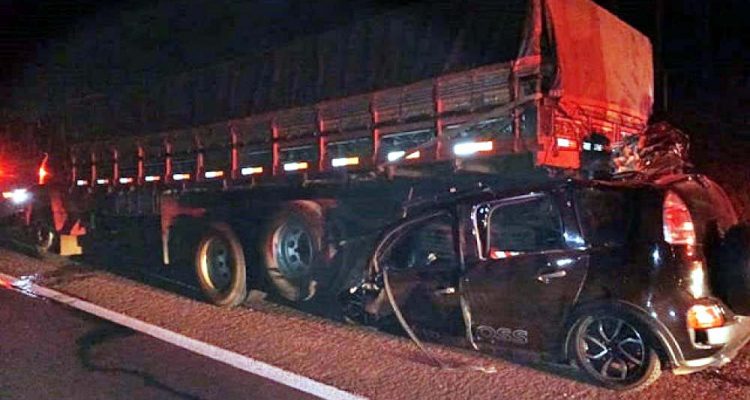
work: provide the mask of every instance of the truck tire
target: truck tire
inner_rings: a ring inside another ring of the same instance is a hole
[[[44,216],[34,216],[32,219],[28,228],[30,241],[38,255],[42,255],[55,252],[59,249],[59,235],[50,219]]]
[[[287,203],[270,221],[260,239],[259,248],[263,266],[263,273],[272,291],[287,300],[295,302],[312,297],[311,286],[314,269],[319,268],[325,260],[324,253],[324,227],[322,211],[315,203],[304,201]]]
[[[728,230],[720,244],[715,259],[717,260],[711,274],[712,288],[716,295],[720,298],[736,313],[744,315],[750,315],[750,224],[742,223],[734,226]]]
[[[586,314],[577,319],[569,334],[568,353],[579,367],[593,383],[612,390],[642,390],[656,381],[661,376],[661,361],[650,339],[651,335],[644,327],[632,318],[620,313],[599,311]]]
[[[246,280],[247,274],[244,252],[239,240],[229,225],[224,223],[212,223],[197,245],[195,256],[195,266],[196,276],[203,293],[210,302],[218,306],[229,307],[239,305],[245,300],[247,293],[247,284]]]

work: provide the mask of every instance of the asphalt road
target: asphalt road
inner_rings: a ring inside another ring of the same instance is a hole
[[[312,397],[293,389],[200,356],[153,338],[76,311],[48,300],[33,298],[13,291],[0,289],[0,400],[17,399],[212,399],[303,399]]]

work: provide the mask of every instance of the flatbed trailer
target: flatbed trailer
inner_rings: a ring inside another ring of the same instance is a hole
[[[404,215],[412,204],[476,187],[487,180],[518,184],[580,169],[583,152],[607,150],[588,141],[595,134],[613,143],[644,131],[653,101],[651,47],[647,38],[589,0],[527,0],[525,9],[517,56],[500,62],[435,76],[404,85],[234,118],[209,124],[141,135],[121,135],[77,142],[67,148],[50,152],[65,161],[55,184],[44,186],[31,214],[47,220],[64,253],[77,246],[75,238],[132,232],[145,243],[160,240],[164,264],[193,263],[205,295],[217,305],[235,305],[244,299],[248,282],[293,301],[311,298],[321,287],[339,289],[358,277],[367,256],[365,237],[374,238],[382,227]]]

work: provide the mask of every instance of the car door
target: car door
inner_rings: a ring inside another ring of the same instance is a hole
[[[478,251],[476,260],[469,262],[462,280],[462,288],[469,310],[472,339],[480,350],[491,352],[500,347],[510,346],[538,351],[551,350],[553,346],[560,343],[559,334],[564,323],[565,313],[574,301],[585,277],[588,260],[584,250],[576,248],[582,246],[576,231],[566,230],[566,225],[574,225],[573,218],[563,218],[556,197],[550,194],[537,194],[505,200],[478,204],[473,208],[474,234]],[[572,217],[572,202],[562,202]]]
[[[463,325],[460,310],[460,298],[457,292],[457,287],[460,271],[456,249],[456,235],[455,214],[446,210],[415,218],[389,232],[375,255],[377,269],[388,271],[388,280],[398,306],[411,328],[420,336],[427,339],[438,339],[444,336],[463,336]],[[377,300],[368,306],[370,312],[382,316],[388,314],[391,308],[385,295],[381,294]]]

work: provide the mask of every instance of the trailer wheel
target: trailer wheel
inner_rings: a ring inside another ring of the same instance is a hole
[[[230,307],[241,304],[247,296],[246,265],[243,250],[240,242],[229,225],[222,223],[213,223],[198,243],[195,258],[196,275],[202,291],[209,301],[216,305]]]
[[[31,243],[35,248],[38,254],[43,255],[55,251],[59,245],[59,236],[52,223],[48,218],[42,217],[34,217],[29,226],[29,234]]]
[[[324,231],[321,213],[313,205],[306,202],[293,202],[285,206],[271,221],[261,238],[260,247],[260,253],[263,259],[264,272],[272,290],[287,300],[296,301],[311,297],[314,293],[310,292],[313,271],[320,263],[323,257],[323,239]]]

